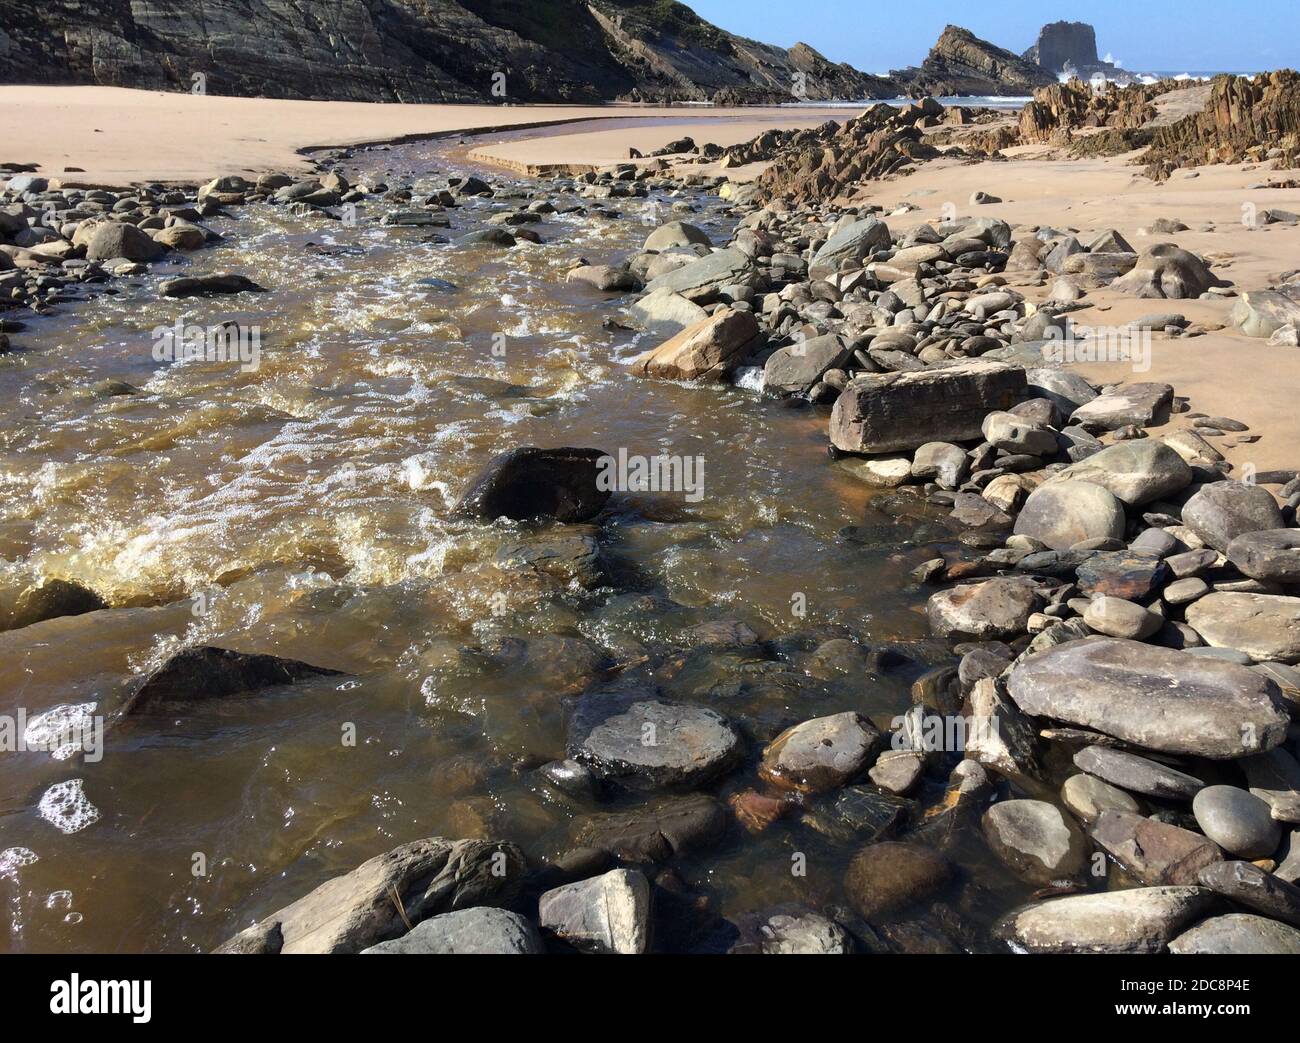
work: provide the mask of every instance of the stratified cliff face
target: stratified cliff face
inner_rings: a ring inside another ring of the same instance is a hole
[[[665,0],[317,0],[45,0],[0,0],[0,82],[92,83],[165,89],[190,89],[195,74],[202,73],[209,93],[304,98],[422,102],[503,100],[592,102],[609,99],[759,101],[878,97],[894,93],[896,84],[831,62],[804,44],[788,50],[736,37],[698,18],[688,7]]]
[[[961,27],[948,25],[919,68],[903,70],[890,74],[907,85],[913,95],[924,93],[939,95],[1028,95],[1036,88],[1057,81],[1056,74],[1009,51],[981,39]]]

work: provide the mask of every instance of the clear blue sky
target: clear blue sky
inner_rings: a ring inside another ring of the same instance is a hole
[[[998,45],[1020,53],[1031,45],[1043,23],[1061,20],[1090,22],[1096,29],[1099,55],[1110,54],[1131,71],[1166,71],[1205,70],[1254,71],[1283,67],[1300,68],[1300,0],[989,0],[907,0],[903,3],[875,3],[863,0],[683,0],[702,17],[734,33],[786,47],[803,40],[833,60],[846,61],[864,71],[876,73],[919,63],[947,23],[957,24]]]

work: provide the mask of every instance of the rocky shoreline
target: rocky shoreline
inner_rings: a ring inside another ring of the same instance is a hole
[[[917,935],[895,925],[900,915],[938,907],[952,888],[979,902],[956,838],[980,836],[996,860],[1042,897],[1004,913],[996,932],[1003,945],[1024,952],[1300,952],[1300,777],[1294,720],[1300,711],[1300,470],[1235,477],[1213,439],[1250,436],[1239,419],[1196,415],[1171,385],[1139,381],[1098,387],[1058,365],[1051,352],[1084,338],[1069,318],[1101,286],[1158,302],[1150,314],[1113,332],[1127,345],[1152,334],[1184,340],[1205,332],[1165,301],[1238,294],[1204,259],[1165,240],[1136,252],[1117,228],[1082,241],[1066,229],[1012,226],[997,217],[958,216],[899,235],[880,206],[836,206],[826,190],[787,206],[779,192],[633,165],[545,182],[448,246],[503,250],[542,236],[547,215],[570,206],[628,206],[656,191],[724,194],[738,223],[725,246],[682,219],[653,227],[641,252],[618,265],[571,264],[565,277],[627,306],[619,316],[659,342],[631,363],[643,378],[740,383],[823,418],[833,464],[908,513],[945,517],[953,550],[917,564],[929,627],[950,655],[913,685],[913,708],[886,729],[854,710],[774,726],[661,694],[660,681],[704,656],[740,653],[775,686],[801,674],[887,672],[896,654],[829,628],[762,637],[739,620],[702,624],[677,657],[622,664],[595,684],[584,670],[569,714],[566,757],[534,766],[539,782],[579,806],[568,849],[538,866],[511,839],[417,839],[361,864],[236,934],[219,952],[648,952],[660,946],[657,932],[706,919],[673,871],[674,858],[707,848],[733,827],[754,838],[788,817],[853,850],[838,902],[779,911],[735,928],[731,951],[830,953],[976,947],[942,914]],[[446,228],[448,209],[496,193],[490,180],[464,176],[422,199],[407,188],[353,182],[339,170],[347,150],[325,157],[316,179],[219,177],[193,193],[159,186],[124,193],[57,191],[22,173],[7,186],[1,283],[11,304],[44,313],[91,287],[214,239],[207,223],[244,204],[271,202],[323,221],[342,219],[349,204],[379,204],[387,227]],[[595,480],[601,450],[518,450],[493,460],[464,493],[457,511],[470,519],[549,517],[584,540],[610,497]],[[173,659],[143,680],[124,712],[297,681],[317,667],[203,648]],[[1239,292],[1233,319],[1243,333],[1293,345],[1300,306],[1285,289]],[[89,610],[95,593],[58,581],[25,594],[24,622]],[[163,294],[256,292],[256,282],[234,273],[163,283]],[[861,128],[903,141],[934,107],[876,112]],[[538,645],[524,654],[567,662],[578,652]],[[978,191],[966,209],[995,208],[996,198]],[[1022,289],[1051,286],[1046,303],[1033,304]],[[725,802],[713,795],[720,781],[740,778]],[[1191,425],[1157,432],[1174,415]]]

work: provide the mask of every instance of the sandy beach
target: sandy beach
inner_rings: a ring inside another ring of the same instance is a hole
[[[197,182],[222,174],[254,174],[270,171],[306,171],[311,167],[303,149],[592,121],[590,129],[561,138],[537,137],[538,144],[522,151],[513,142],[499,153],[510,162],[553,162],[558,155],[567,163],[600,164],[626,158],[629,145],[647,151],[706,125],[712,139],[723,145],[745,140],[769,126],[807,127],[854,111],[841,108],[795,107],[782,108],[662,107],[615,105],[596,107],[554,105],[524,106],[394,104],[225,97],[92,86],[0,86],[0,136],[8,162],[39,163],[43,174],[66,185],[123,185],[153,181]],[[600,130],[605,120],[619,121],[618,130]]]

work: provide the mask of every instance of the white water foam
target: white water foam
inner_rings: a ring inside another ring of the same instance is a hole
[[[71,779],[53,785],[42,796],[38,806],[39,816],[66,834],[76,833],[102,818],[100,810],[91,803],[84,793],[84,779]]]
[[[39,714],[28,721],[24,734],[24,744],[30,750],[48,750],[54,760],[65,760],[77,753],[87,750],[94,741],[94,728],[93,713],[97,704],[93,702],[74,704],[61,704]]]
[[[743,366],[737,369],[733,379],[734,386],[741,389],[757,393],[761,393],[763,389],[763,366]]]

